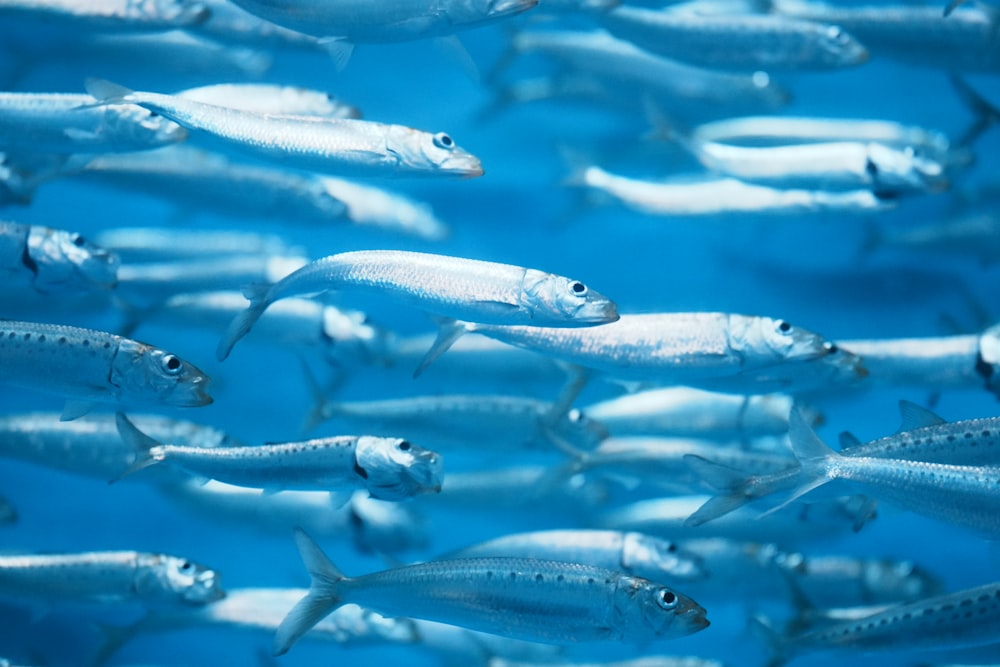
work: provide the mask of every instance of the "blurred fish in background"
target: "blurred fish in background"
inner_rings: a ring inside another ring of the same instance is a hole
[[[0,0],[0,657],[20,665],[386,664],[468,666],[742,667],[787,664],[886,666],[999,662],[997,577],[992,544],[1000,528],[997,186],[1000,181],[1000,24],[993,5],[711,0],[659,3],[636,0],[154,0]]]

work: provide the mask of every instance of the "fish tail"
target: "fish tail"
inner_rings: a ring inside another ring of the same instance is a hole
[[[338,584],[346,578],[320,548],[303,529],[296,527],[294,537],[301,557],[312,579],[309,592],[293,607],[282,621],[276,632],[273,648],[273,655],[284,655],[296,641],[328,614],[343,603],[337,591]]]
[[[120,474],[108,483],[112,484],[127,476],[163,461],[163,456],[156,453],[155,448],[160,447],[160,443],[138,429],[122,412],[117,412],[116,417],[116,424],[118,432],[123,441],[135,450],[136,460]]]
[[[715,489],[724,493],[713,497],[707,501],[685,520],[685,526],[698,526],[736,510],[754,498],[749,487],[750,479],[736,470],[693,454],[684,455],[684,461],[693,472],[701,479]]]
[[[102,667],[126,644],[136,637],[145,627],[149,618],[148,616],[132,624],[125,626],[117,626],[101,623],[95,623],[94,626],[103,637],[103,641],[89,662],[90,667]]]
[[[216,354],[218,360],[222,361],[226,359],[237,342],[249,333],[253,326],[271,303],[270,292],[272,285],[265,283],[255,283],[244,286],[243,294],[250,302],[248,308],[235,316],[224,334],[217,347]]]
[[[332,416],[336,411],[336,404],[328,400],[326,395],[315,375],[304,360],[300,360],[305,380],[313,402],[312,407],[304,420],[301,428],[303,433],[307,433]]]
[[[975,117],[956,145],[965,147],[969,146],[992,125],[1000,122],[1000,110],[985,98],[977,91],[960,75],[956,72],[952,72],[949,77],[952,86],[960,100]]]
[[[809,492],[832,480],[827,476],[828,464],[843,457],[833,450],[819,437],[808,423],[806,417],[799,408],[794,407],[789,418],[789,440],[794,454],[800,466],[799,481],[785,496],[782,502],[765,512],[764,515],[771,514],[787,506]]]
[[[99,101],[99,106],[110,104],[128,103],[133,101],[134,91],[128,88],[100,78],[86,78],[84,84],[87,93]]]
[[[469,323],[442,317],[439,321],[439,329],[436,337],[431,346],[415,370],[413,376],[418,377],[436,360],[448,350],[462,335],[473,330]]]
[[[768,647],[770,654],[766,667],[781,667],[789,660],[788,649],[788,643],[774,627],[770,621],[762,615],[755,614],[748,620],[751,632],[765,641]]]

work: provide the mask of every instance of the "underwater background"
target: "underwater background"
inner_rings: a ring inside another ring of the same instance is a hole
[[[332,222],[324,226],[281,218],[242,220],[67,178],[41,186],[29,205],[0,210],[4,219],[76,230],[89,237],[121,226],[250,230],[279,235],[310,259],[355,249],[405,249],[510,263],[578,278],[616,301],[621,312],[723,311],[783,318],[832,340],[946,335],[979,331],[996,321],[1000,268],[970,258],[865,248],[872,224],[887,229],[948,219],[964,207],[962,194],[1000,185],[1000,130],[988,129],[975,143],[976,164],[958,173],[948,193],[907,196],[894,210],[868,215],[650,217],[590,198],[563,184],[578,156],[634,175],[659,177],[696,170],[696,163],[675,144],[646,137],[651,126],[642,108],[610,109],[565,100],[496,106],[491,69],[504,55],[508,29],[536,25],[530,13],[497,25],[464,32],[461,38],[482,76],[476,82],[456,57],[428,42],[359,46],[343,72],[324,53],[269,50],[271,66],[251,75],[209,61],[186,66],[137,57],[108,61],[60,51],[60,33],[39,30],[36,56],[0,50],[6,90],[82,92],[85,77],[101,77],[140,90],[166,92],[212,83],[255,80],[317,88],[362,109],[365,118],[447,133],[482,160],[485,176],[468,180],[399,179],[380,183],[428,203],[451,231],[446,240],[430,241]],[[225,588],[308,586],[308,578],[290,535],[210,518],[179,507],[141,477],[113,485],[12,460],[0,462],[0,491],[18,508],[18,523],[0,528],[0,546],[9,552],[132,549],[180,554],[221,571]],[[248,444],[299,439],[313,399],[296,351],[247,339],[221,364],[213,354],[220,332],[145,323],[132,337],[170,350],[211,375],[214,404],[196,410],[162,409],[164,414],[215,426]],[[941,69],[874,58],[863,66],[839,71],[774,74],[793,96],[780,114],[889,119],[961,135],[972,119]],[[995,548],[968,531],[882,505],[877,518],[856,534],[848,530],[794,542],[803,553],[830,553],[910,559],[938,576],[948,591],[998,580]],[[865,441],[896,430],[900,398],[928,405],[948,421],[998,415],[997,398],[981,388],[872,387],[859,390],[819,391],[807,398],[826,418],[818,431],[828,443],[848,429]],[[749,611],[781,613],[781,605],[717,593],[700,601],[712,626],[686,638],[639,646],[609,643],[567,646],[563,655],[578,659],[622,659],[647,654],[698,655],[736,666],[764,664],[768,648],[746,625]],[[409,368],[358,365],[347,369],[331,395],[343,401],[451,393],[526,395],[551,401],[561,390],[558,373],[512,379],[431,369],[415,380]],[[585,526],[586,512],[451,507],[437,498],[419,497],[409,503],[422,518],[426,545],[394,555],[398,562],[421,560],[510,531]],[[19,664],[86,665],[103,638],[89,618],[62,611],[38,615],[6,602],[0,606],[0,653]],[[108,665],[269,664],[270,636],[209,627],[140,635],[109,658]],[[436,665],[439,657],[417,646],[342,646],[304,640],[273,665]],[[0,316],[116,331],[123,317],[115,308],[82,300],[38,298],[32,305],[0,303]],[[330,297],[337,304],[365,310],[374,322],[402,335],[434,331],[434,323],[419,311],[347,293]],[[348,576],[381,570],[390,564],[380,555],[360,552],[346,539],[318,539],[331,558]],[[817,654],[796,657],[796,665],[911,665],[928,662],[928,656]],[[0,385],[0,411],[60,410],[59,398]],[[469,442],[470,453],[445,460],[445,471],[508,466],[522,453],[480,452]],[[530,56],[516,59],[496,80],[551,71],[552,63]],[[614,384],[590,382],[576,406],[622,393]],[[968,75],[969,84],[1000,105],[996,75]],[[340,372],[311,357],[306,362],[324,383]],[[309,433],[311,438],[345,431],[328,421]],[[590,26],[585,17],[569,17],[558,25]]]

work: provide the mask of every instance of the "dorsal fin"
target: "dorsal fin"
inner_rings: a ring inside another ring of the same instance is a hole
[[[901,423],[898,433],[914,430],[920,428],[939,425],[947,423],[945,420],[933,412],[916,404],[906,400],[900,400],[899,405],[901,419]]]
[[[858,446],[862,444],[858,437],[848,431],[842,431],[839,436],[839,443],[841,451]]]

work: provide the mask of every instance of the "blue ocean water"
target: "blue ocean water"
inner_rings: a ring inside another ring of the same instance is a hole
[[[898,228],[945,218],[956,209],[954,194],[906,197],[895,210],[872,217],[833,214],[805,217],[651,218],[614,206],[582,204],[579,194],[561,184],[567,173],[566,148],[640,176],[664,176],[694,167],[674,145],[642,139],[649,126],[640,109],[624,113],[564,102],[532,103],[483,114],[492,101],[491,83],[471,80],[456,57],[426,42],[359,47],[342,73],[321,53],[273,52],[274,63],[259,80],[325,89],[362,109],[366,118],[448,133],[483,161],[485,176],[474,180],[400,180],[383,183],[429,203],[452,231],[446,241],[430,242],[334,224],[321,228],[283,219],[243,221],[68,179],[44,185],[29,206],[4,209],[2,217],[79,231],[88,236],[119,226],[256,230],[278,234],[313,258],[350,250],[384,248],[416,250],[518,264],[578,278],[615,300],[621,312],[724,311],[781,317],[833,340],[941,335],[980,330],[986,323],[967,295],[994,319],[998,269],[974,261],[885,251],[861,252],[869,224]],[[0,491],[17,506],[20,522],[0,532],[0,544],[9,551],[149,550],[181,554],[221,571],[226,588],[309,585],[290,534],[261,534],[249,526],[220,523],[178,508],[148,484],[111,485],[8,460],[0,467]],[[295,439],[312,400],[295,352],[245,340],[223,364],[213,356],[219,334],[152,324],[141,328],[136,338],[170,349],[212,376],[214,404],[197,410],[164,410],[165,414],[211,424],[250,444]],[[838,72],[780,75],[795,97],[786,114],[890,119],[935,128],[957,137],[972,119],[940,70],[875,59],[862,67]],[[795,545],[806,553],[838,553],[911,559],[938,575],[950,591],[998,579],[991,545],[966,531],[883,506],[877,520],[860,531]],[[54,53],[32,65],[9,53],[3,68],[11,90],[81,92],[84,77],[102,77],[140,90],[167,91],[240,78],[210,63],[181,73],[164,63],[105,62],[58,55],[58,38],[46,34]],[[699,635],[637,647],[617,644],[568,646],[565,655],[578,659],[619,658],[658,653],[711,657],[735,666],[763,664],[767,645],[747,630],[747,614],[774,604],[721,593],[703,603],[713,624]],[[101,640],[89,620],[61,611],[37,617],[14,605],[0,607],[0,654],[30,664],[83,665]],[[111,658],[110,665],[254,664],[270,647],[271,637],[209,628],[139,636]],[[407,369],[357,368],[336,391],[344,401],[448,393],[516,393],[550,400],[560,391],[557,381],[499,382],[488,376],[456,378],[432,371],[414,381]],[[415,561],[518,529],[572,526],[539,512],[460,510],[420,497],[410,504],[426,518],[427,547],[401,556]],[[842,429],[868,440],[898,427],[897,400],[929,401],[928,389],[901,387],[811,395],[827,418],[819,433],[832,443]],[[439,664],[434,654],[412,647],[338,647],[304,640],[274,664]],[[1000,131],[993,129],[975,143],[976,163],[957,176],[952,192],[1000,182]],[[23,319],[115,329],[116,312],[62,302],[57,309],[41,298]],[[418,311],[344,295],[336,302],[369,310],[373,320],[402,333],[432,332],[434,323]],[[978,387],[935,395],[935,410],[948,420],[994,416],[997,399]],[[499,25],[467,32],[462,40],[484,73],[504,53],[505,28]],[[347,574],[361,574],[389,566],[377,555],[358,553],[347,539],[322,545]],[[3,413],[61,408],[53,397],[0,387]],[[849,656],[856,664],[911,665],[932,657]],[[614,386],[591,382],[579,404],[618,394]],[[506,76],[547,71],[549,63],[525,57]],[[971,83],[999,103],[996,76],[969,77]],[[799,665],[844,664],[845,654],[797,657]],[[483,467],[511,465],[511,454],[488,452],[478,461]],[[327,423],[311,435],[334,435],[337,425]],[[527,15],[510,22],[521,27],[532,21]]]

